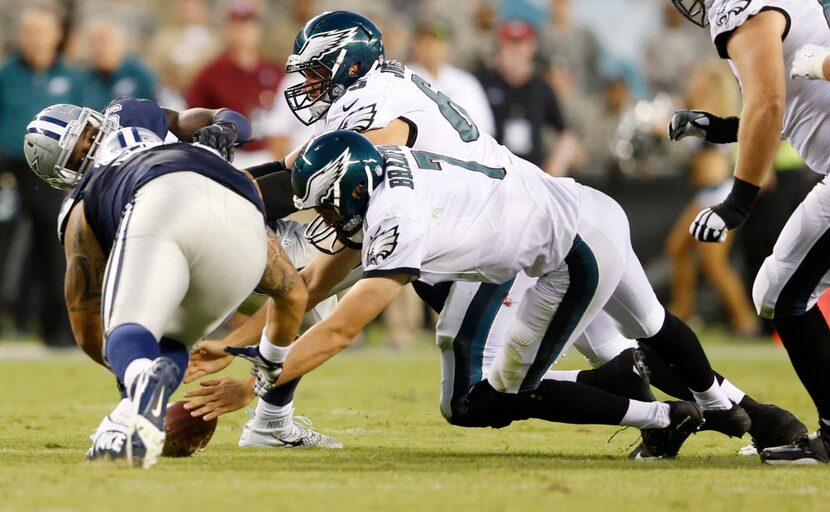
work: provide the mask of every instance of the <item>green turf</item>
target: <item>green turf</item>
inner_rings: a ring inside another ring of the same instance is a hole
[[[630,428],[608,442],[614,428],[556,425],[533,421],[500,430],[471,430],[448,426],[438,413],[439,373],[437,349],[425,345],[399,354],[375,348],[346,352],[307,378],[297,395],[298,412],[309,416],[322,431],[339,437],[347,447],[341,450],[237,450],[237,435],[246,418],[242,411],[222,418],[208,450],[190,459],[163,459],[151,471],[93,467],[83,461],[89,434],[116,401],[113,379],[86,359],[0,362],[3,387],[0,396],[0,510],[205,511],[211,510],[350,511],[355,510],[416,511],[629,510],[827,510],[830,506],[830,474],[827,467],[782,468],[761,466],[756,458],[738,457],[734,453],[746,442],[703,432],[691,438],[675,461],[631,462],[624,457],[629,445],[637,440],[637,432]],[[781,349],[768,345],[728,342],[711,335],[706,348],[716,366],[760,400],[775,401],[793,410],[813,428],[815,415]],[[247,368],[236,362],[230,371],[241,375]]]

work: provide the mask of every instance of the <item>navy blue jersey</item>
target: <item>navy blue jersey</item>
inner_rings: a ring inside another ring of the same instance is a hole
[[[205,148],[185,143],[175,143],[149,148],[102,166],[96,165],[87,172],[68,198],[61,213],[59,235],[62,241],[70,211],[79,201],[83,201],[86,220],[97,239],[104,253],[108,255],[113,243],[124,208],[133,201],[138,190],[153,179],[175,172],[195,172],[207,177],[232,190],[248,200],[264,213],[264,207],[253,182],[244,174],[213,152]]]
[[[121,127],[139,127],[151,130],[163,140],[167,137],[168,129],[168,122],[167,117],[163,110],[158,104],[151,100],[128,97],[120,97],[109,103],[102,112],[106,118],[114,118]]]

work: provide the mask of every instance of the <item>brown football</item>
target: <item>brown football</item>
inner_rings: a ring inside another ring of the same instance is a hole
[[[183,406],[187,401],[177,401],[167,405],[165,424],[166,437],[162,455],[169,457],[187,457],[206,447],[212,436],[217,426],[217,418],[206,422],[200,417],[192,417],[189,411],[185,410]]]

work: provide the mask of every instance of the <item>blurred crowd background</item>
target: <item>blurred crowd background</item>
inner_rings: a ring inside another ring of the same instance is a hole
[[[629,214],[634,245],[663,301],[682,319],[722,325],[740,336],[764,332],[748,299],[753,277],[787,217],[814,181],[790,146],[781,145],[774,173],[749,223],[728,244],[700,246],[687,235],[688,224],[700,208],[719,202],[729,189],[734,147],[717,147],[690,140],[668,143],[665,125],[676,108],[704,109],[721,115],[737,115],[741,103],[736,83],[724,62],[718,59],[706,31],[686,22],[667,0],[149,0],[0,0],[0,249],[0,339],[41,337],[50,347],[73,345],[63,304],[63,253],[54,232],[62,194],[37,180],[23,161],[22,139],[26,124],[41,108],[64,101],[99,109],[118,96],[150,97],[169,109],[230,107],[251,118],[257,139],[238,152],[234,164],[242,167],[282,157],[311,134],[289,111],[281,93],[299,77],[284,74],[284,63],[304,22],[325,10],[350,9],[372,18],[383,32],[387,58],[402,61],[464,107],[481,127],[515,152],[556,176],[570,176],[610,193]],[[413,294],[406,294],[385,313],[389,341],[394,347],[408,344],[433,321]]]

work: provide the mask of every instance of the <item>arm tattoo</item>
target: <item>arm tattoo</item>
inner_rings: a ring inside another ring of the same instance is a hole
[[[268,252],[265,271],[259,284],[258,289],[275,298],[284,296],[292,290],[296,285],[298,277],[298,273],[283,250],[279,239],[269,229],[268,240]]]
[[[103,283],[103,276],[106,265],[106,260],[98,247],[90,244],[88,239],[89,235],[81,215],[76,215],[71,228],[76,232],[72,239],[67,241],[67,270],[65,286],[65,292],[67,308],[70,312],[92,311],[96,312],[100,311],[101,301],[101,291]]]

